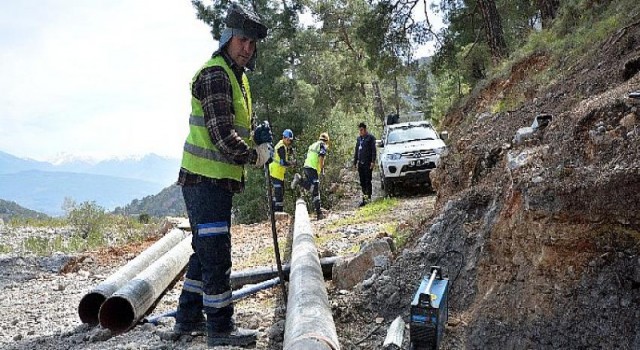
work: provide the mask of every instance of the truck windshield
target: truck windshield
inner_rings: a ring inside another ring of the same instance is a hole
[[[387,144],[393,144],[413,141],[424,140],[433,140],[438,138],[437,135],[433,129],[422,126],[409,126],[405,127],[392,129],[387,136]]]

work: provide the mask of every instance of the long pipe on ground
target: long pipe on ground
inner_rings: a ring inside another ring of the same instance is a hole
[[[253,294],[259,291],[267,289],[276,286],[280,281],[280,277],[276,277],[256,284],[249,285],[241,289],[232,292],[232,301],[236,301]],[[175,318],[177,311],[173,310],[156,316],[152,316],[143,320],[143,323],[151,323],[157,325],[160,319],[167,317],[171,317]]]
[[[278,276],[278,272],[277,267],[273,266],[274,267],[260,267],[234,272],[232,272],[230,276],[230,281],[232,288],[238,288],[245,285],[258,283]],[[332,276],[332,268],[336,261],[342,257],[334,256],[336,257],[331,257],[321,258],[320,261],[322,272],[325,280],[331,280]],[[283,271],[286,279],[288,282],[290,270],[290,265],[288,264],[283,265]]]
[[[178,229],[173,229],[139,255],[106,279],[83,297],[80,302],[78,308],[78,313],[82,322],[93,325],[97,325],[99,321],[98,317],[100,308],[104,301],[125,284],[150,265],[186,237],[187,233]]]
[[[288,298],[283,350],[339,350],[340,348],[328,298],[323,276],[306,205],[301,198],[296,202],[295,221],[294,226]]]
[[[183,239],[180,243],[165,254],[108,298],[103,304],[99,312],[99,319],[101,326],[109,329],[115,333],[122,333],[133,327],[143,316],[171,283],[186,266],[189,258],[193,251],[191,247],[191,236]]]

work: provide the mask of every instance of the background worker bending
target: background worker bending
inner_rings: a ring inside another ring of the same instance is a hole
[[[314,208],[316,212],[317,221],[323,218],[321,210],[321,202],[319,190],[320,184],[319,174],[324,175],[324,166],[325,158],[330,141],[328,133],[324,132],[320,134],[318,141],[309,146],[304,166],[305,179],[301,182],[301,178],[299,174],[295,174],[291,186],[293,188],[299,184],[307,191],[311,191]]]

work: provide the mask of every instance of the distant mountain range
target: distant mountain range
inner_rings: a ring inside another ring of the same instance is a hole
[[[176,181],[180,163],[179,159],[163,157],[155,154],[148,154],[141,158],[110,159],[101,161],[96,163],[86,160],[82,160],[70,158],[65,161],[57,162],[43,162],[30,159],[20,158],[4,152],[0,151],[0,174],[8,174],[28,170],[36,170],[56,172],[66,172],[101,175],[141,180],[151,182],[157,183],[167,186]]]
[[[113,159],[95,163],[79,160],[56,164],[21,158],[0,151],[0,198],[15,202],[21,206],[51,215],[59,215],[63,214],[61,206],[65,197],[72,197],[76,202],[93,201],[109,210],[125,205],[135,199],[155,194],[176,181],[180,161],[151,154],[138,159]]]

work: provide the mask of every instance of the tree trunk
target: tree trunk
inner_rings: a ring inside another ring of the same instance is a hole
[[[559,6],[559,0],[536,0],[536,3],[541,14],[541,23],[543,28],[550,28],[552,21],[555,17]]]
[[[507,55],[507,48],[501,21],[500,14],[499,14],[494,0],[478,0],[477,3],[483,17],[487,42],[490,48],[494,63],[497,63],[499,60]]]
[[[380,92],[379,85],[377,81],[373,81],[372,85],[374,90],[376,105],[376,113],[380,119],[383,123],[385,118],[384,109]]]
[[[366,101],[367,96],[366,87],[364,82],[360,82],[359,84],[360,86],[360,90],[361,94]],[[365,113],[369,113],[370,107],[369,103],[366,103],[365,101],[364,105]]]
[[[395,104],[396,114],[399,114],[400,112],[400,100],[398,84],[397,76],[395,74],[394,76],[394,100]]]

